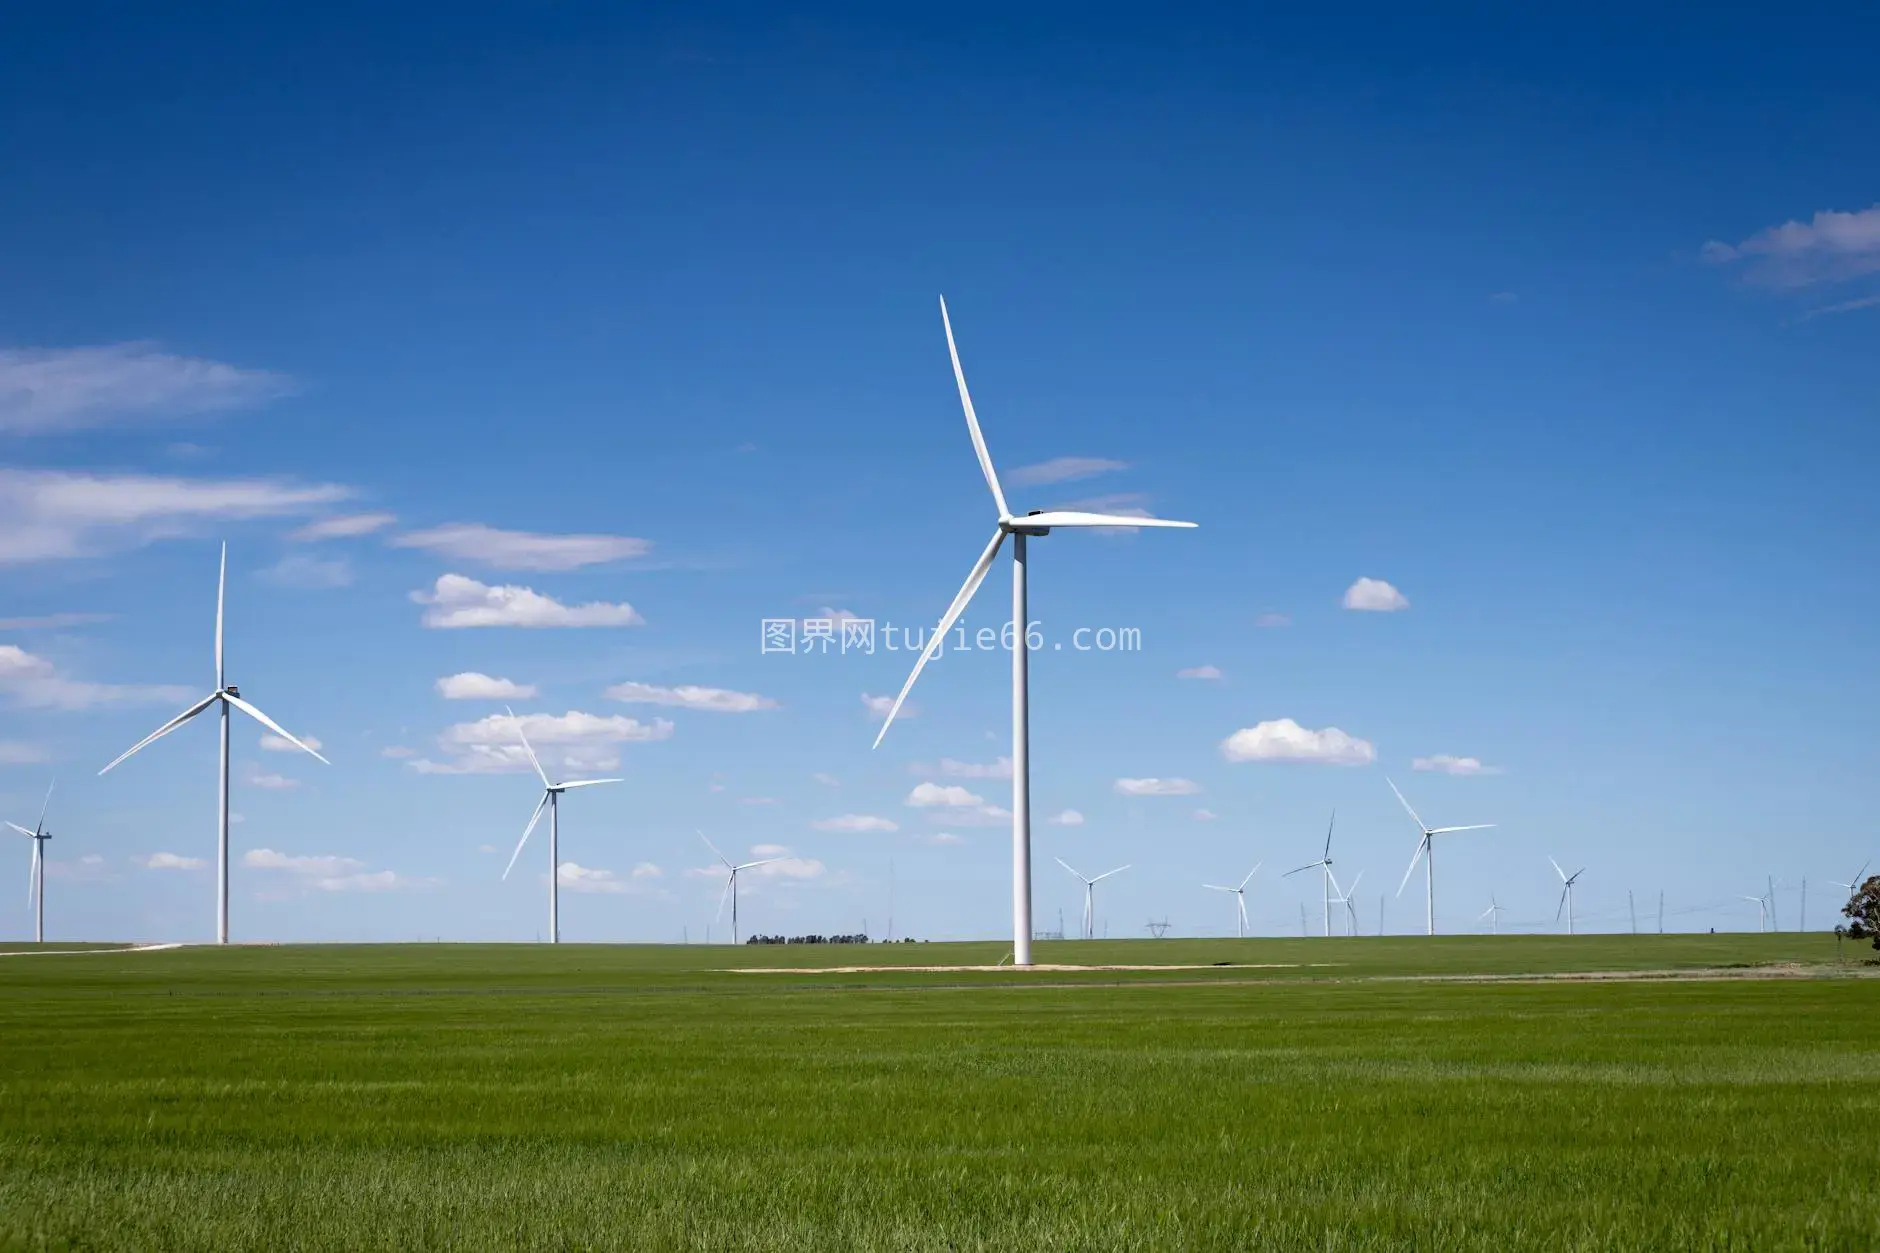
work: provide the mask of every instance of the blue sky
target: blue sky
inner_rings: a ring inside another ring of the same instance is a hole
[[[1197,532],[1053,536],[1035,544],[1032,604],[1048,642],[1032,666],[1037,915],[1075,927],[1081,889],[1055,865],[1135,867],[1099,888],[1098,924],[1121,936],[1166,917],[1181,934],[1232,932],[1232,903],[1199,887],[1265,864],[1248,898],[1257,931],[1293,934],[1317,884],[1272,873],[1311,860],[1331,808],[1368,932],[1415,844],[1386,772],[1434,823],[1498,822],[1439,848],[1438,928],[1465,931],[1495,894],[1511,928],[1551,928],[1559,888],[1546,858],[1588,868],[1577,898],[1589,928],[1628,927],[1626,893],[1676,928],[1755,925],[1751,894],[1776,877],[1782,924],[1829,922],[1831,889],[1875,850],[1875,416],[1880,387],[1880,186],[1857,154],[1880,122],[1858,9],[1828,24],[1570,14],[1147,17],[702,10],[682,18],[524,5],[454,15],[17,12],[0,34],[0,816],[28,823],[56,774],[48,934],[201,940],[213,926],[213,836],[214,731],[195,723],[99,780],[101,765],[210,687],[216,543],[230,543],[230,679],[334,764],[270,750],[237,724],[233,932],[238,939],[533,939],[545,925],[546,845],[498,879],[535,796],[493,718],[513,702],[555,766],[627,779],[568,798],[563,834],[566,939],[703,939],[720,890],[698,837],[787,859],[749,881],[744,920],[762,931],[885,931],[923,937],[997,936],[1008,930],[1008,656],[968,651],[934,663],[880,751],[867,699],[897,691],[911,657],[761,655],[759,621],[844,614],[923,628],[940,614],[993,522],[950,379],[935,297],[945,292],[991,450],[1016,508],[1094,501],[1199,521]],[[1138,628],[1140,651],[1077,653],[1073,630]],[[1009,609],[1003,563],[965,620],[997,627]],[[1404,608],[1345,608],[1358,579],[1390,584]],[[1392,931],[1421,927],[1417,886],[1385,906]],[[0,894],[0,931],[30,933],[22,891]]]

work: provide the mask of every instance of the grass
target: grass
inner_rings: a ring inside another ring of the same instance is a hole
[[[1039,945],[1039,961],[1234,965],[1162,973],[736,974],[731,965],[990,964],[1007,950],[999,944],[834,948],[383,946],[170,951],[0,960],[0,1246],[20,1248],[1281,1249],[1871,1249],[1880,1246],[1880,979],[1472,983],[1405,976],[1810,964],[1833,975],[1833,937],[1790,935],[1099,942]]]

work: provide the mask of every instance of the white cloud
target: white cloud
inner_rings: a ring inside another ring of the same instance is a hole
[[[355,580],[351,561],[342,556],[322,558],[303,553],[293,553],[285,556],[272,565],[261,570],[258,574],[263,580],[278,586],[301,590],[330,590],[350,585]]]
[[[1818,211],[1810,222],[1791,221],[1761,230],[1732,246],[1714,240],[1705,244],[1702,253],[1708,263],[1723,265],[1746,262],[1745,279],[1763,286],[1788,289],[1847,280],[1880,271],[1880,204],[1856,212]]]
[[[1414,770],[1418,771],[1443,773],[1456,776],[1468,776],[1489,775],[1502,773],[1501,768],[1486,765],[1477,758],[1440,754],[1435,756],[1414,758],[1412,765]]]
[[[1068,808],[1047,819],[1048,824],[1064,826],[1080,826],[1085,824],[1085,818],[1082,813],[1074,809]]]
[[[1023,485],[1041,485],[1077,480],[1129,468],[1127,462],[1093,457],[1065,456],[1011,470],[1006,477],[1011,482]]]
[[[447,759],[441,762],[420,758],[409,761],[409,769],[425,774],[534,773],[517,734],[517,722],[540,756],[567,771],[611,770],[620,761],[612,746],[624,743],[660,741],[670,737],[675,726],[661,718],[648,723],[622,716],[603,716],[572,710],[562,715],[526,714],[513,719],[507,714],[492,714],[474,722],[453,724],[438,739]]]
[[[264,732],[259,739],[259,746],[266,751],[293,753],[301,751],[292,742],[283,737],[270,732]],[[323,747],[323,741],[314,736],[300,736],[301,741],[309,747],[317,751]]]
[[[868,715],[875,720],[882,720],[887,717],[893,706],[894,700],[892,696],[870,694],[863,691],[861,695],[861,702]],[[912,702],[906,702],[902,706],[896,717],[904,719],[917,716],[918,711]]]
[[[167,852],[157,852],[139,859],[133,859],[148,869],[159,870],[195,870],[205,868],[206,862],[202,859],[182,856]]]
[[[1349,610],[1380,612],[1394,612],[1408,609],[1411,603],[1398,589],[1388,582],[1361,576],[1344,592],[1343,607]]]
[[[1228,761],[1282,761],[1356,765],[1367,764],[1375,760],[1376,754],[1373,745],[1367,741],[1353,737],[1336,727],[1314,730],[1305,728],[1289,718],[1259,722],[1255,727],[1239,729],[1221,743],[1221,751]]]
[[[663,877],[663,871],[658,865],[648,862],[640,862],[635,865],[631,872],[632,877],[636,879],[651,879]]]
[[[851,813],[814,821],[810,824],[814,829],[833,832],[855,833],[894,832],[899,830],[898,824],[887,818],[871,815]]]
[[[1184,679],[1207,680],[1219,680],[1224,677],[1223,672],[1213,665],[1204,665],[1177,671],[1177,677]]]
[[[547,534],[502,530],[479,524],[450,524],[396,536],[390,542],[394,547],[423,549],[449,558],[476,562],[498,570],[563,571],[642,556],[651,550],[652,542],[638,538],[599,534]]]
[[[1194,811],[1193,818],[1197,821],[1212,821],[1217,819],[1218,815],[1206,808],[1200,808]]]
[[[286,376],[161,352],[145,342],[83,348],[0,350],[0,432],[19,435],[78,430],[179,416],[228,411],[260,404],[293,390]]]
[[[289,855],[267,848],[259,848],[246,851],[242,858],[242,866],[252,869],[280,870],[302,875],[328,877],[349,875],[364,869],[365,863],[349,857],[330,855]]]
[[[0,740],[0,765],[29,765],[43,763],[50,760],[50,754],[39,746],[19,741]]]
[[[518,683],[506,678],[494,677],[477,672],[463,672],[439,678],[434,685],[438,694],[446,700],[523,700],[535,698],[538,689],[535,685]]]
[[[1842,313],[1880,306],[1880,294],[1876,294],[1837,302],[1810,310],[1801,316],[1800,321],[1806,321],[1816,317]]]
[[[73,612],[62,612],[42,616],[5,618],[0,620],[0,630],[26,630],[55,629],[106,622],[114,619],[117,615],[105,613]]]
[[[570,607],[521,585],[489,586],[457,573],[440,576],[430,592],[411,592],[412,601],[429,606],[422,618],[423,626],[441,629],[489,627],[556,628],[604,627],[642,625],[644,620],[630,604],[597,602]]]
[[[398,745],[390,745],[380,749],[380,756],[387,759],[400,760],[411,758],[415,755],[415,751],[406,746]]]
[[[740,798],[739,803],[748,806],[765,806],[779,804],[778,798],[767,796],[746,796]]]
[[[642,703],[706,711],[738,713],[775,709],[779,705],[775,700],[757,694],[693,685],[665,687],[630,681],[610,686],[604,693],[608,698],[625,703]]]
[[[333,539],[360,537],[374,533],[396,522],[396,515],[388,512],[371,512],[325,517],[306,524],[289,533],[288,540],[299,542],[315,542]]]
[[[617,894],[629,891],[632,885],[610,870],[584,867],[572,861],[565,861],[558,866],[557,881],[562,888],[580,893]]]
[[[935,845],[961,845],[966,842],[965,838],[956,834],[944,832],[939,832],[926,837],[926,842]]]
[[[752,859],[761,859],[786,855],[790,852],[789,846],[773,843],[762,843],[750,846],[748,854]]]
[[[991,763],[979,763],[965,762],[943,757],[939,763],[939,771],[947,777],[983,779],[1010,779],[1013,774],[1013,763],[1010,757],[1000,757]]]
[[[156,703],[183,703],[198,694],[192,689],[165,685],[119,685],[78,680],[62,675],[50,661],[10,644],[0,644],[0,692],[17,704],[31,708],[78,710],[105,705]]]
[[[763,878],[803,881],[822,877],[826,872],[826,867],[819,860],[785,856],[742,873]]]
[[[942,785],[931,782],[922,782],[914,787],[903,802],[908,806],[920,808],[929,807],[943,807],[966,808],[984,806],[984,798],[959,785]]]
[[[348,497],[351,489],[331,484],[305,484],[273,479],[197,479],[131,474],[114,475],[52,470],[0,469],[0,564],[65,559],[133,548],[158,540],[196,534],[208,523],[296,515]]]
[[[841,786],[840,780],[825,772],[818,772],[811,776],[813,781],[827,787],[837,788]]]
[[[251,771],[244,780],[248,785],[270,790],[291,790],[301,786],[300,781],[280,774],[257,771]]]
[[[1269,629],[1285,627],[1291,624],[1290,615],[1276,611],[1266,611],[1256,616],[1254,623],[1256,627]]]
[[[1114,791],[1120,795],[1135,796],[1169,796],[1198,794],[1202,789],[1196,782],[1182,778],[1118,778],[1113,785]]]
[[[332,892],[362,891],[367,892],[388,891],[408,886],[411,881],[390,870],[313,878],[309,885],[318,890]]]

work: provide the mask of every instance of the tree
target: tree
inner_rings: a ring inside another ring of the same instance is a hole
[[[1845,932],[1848,936],[1855,939],[1870,938],[1876,950],[1880,950],[1880,874],[1872,875],[1856,888],[1842,912],[1850,921]]]

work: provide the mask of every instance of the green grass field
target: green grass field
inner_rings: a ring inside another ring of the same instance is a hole
[[[1854,976],[1872,951],[1849,945],[1843,973],[1830,935],[1109,942],[1039,945],[1040,962],[1203,965],[1169,972],[815,973],[814,965],[992,963],[1000,944],[797,948],[416,946],[269,948],[0,957],[0,1247],[125,1249],[707,1248],[712,1249],[1880,1249],[1880,979]],[[1417,976],[1755,967],[1797,962],[1817,977],[1523,982]],[[803,967],[801,973],[732,973],[752,964]]]

